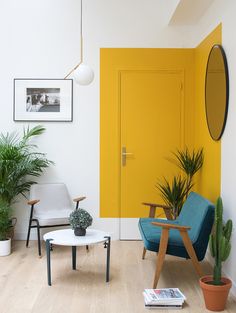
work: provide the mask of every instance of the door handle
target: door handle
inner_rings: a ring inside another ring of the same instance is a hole
[[[132,155],[134,154],[130,152],[126,152],[126,147],[122,147],[122,166],[126,166],[126,156],[129,155],[127,156]]]

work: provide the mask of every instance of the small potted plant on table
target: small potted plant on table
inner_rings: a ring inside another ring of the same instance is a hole
[[[215,216],[214,229],[213,233],[210,237],[210,249],[212,257],[215,259],[215,263],[213,272],[213,276],[205,276],[200,279],[200,285],[202,289],[207,309],[213,311],[223,311],[225,307],[228,296],[229,291],[232,285],[232,283],[230,279],[221,276],[222,266],[222,262],[226,260],[229,256],[231,250],[231,246],[230,241],[232,230],[232,220],[228,220],[224,226],[223,221],[223,208],[222,199],[219,197],[216,204],[215,212]]]
[[[12,222],[10,216],[10,210],[7,204],[2,201],[0,203],[0,256],[6,256],[10,254],[11,252],[11,239],[9,236],[9,232],[12,226]]]
[[[88,227],[93,224],[92,223],[93,220],[90,214],[85,210],[81,208],[75,210],[70,214],[69,219],[69,221],[72,227],[73,230],[74,228],[74,234],[77,236],[85,236],[87,227]]]

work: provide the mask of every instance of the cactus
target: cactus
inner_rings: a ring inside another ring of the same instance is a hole
[[[230,240],[232,232],[232,220],[228,220],[224,226],[223,221],[223,205],[222,200],[220,197],[217,199],[215,211],[214,232],[210,236],[210,249],[212,257],[215,258],[215,262],[213,274],[213,285],[222,285],[221,278],[222,262],[224,262],[229,256],[231,249],[231,245]]]

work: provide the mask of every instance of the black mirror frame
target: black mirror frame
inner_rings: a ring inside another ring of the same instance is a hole
[[[216,45],[213,45],[209,53],[207,63],[205,77],[205,111],[208,129],[209,132],[211,137],[214,141],[216,141],[220,140],[224,132],[226,124],[228,112],[229,98],[229,78],[228,65],[226,55],[224,50],[222,46],[218,44],[214,44]],[[213,138],[209,125],[207,113],[207,106],[206,95],[207,75],[209,62],[212,51],[215,47],[219,48],[223,59],[224,67],[225,71],[226,89],[225,109],[224,119],[221,131],[218,137],[217,138]]]

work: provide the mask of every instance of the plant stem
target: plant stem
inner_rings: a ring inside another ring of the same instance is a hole
[[[214,285],[221,285],[221,262],[217,262],[220,264],[216,264],[214,267],[214,271],[213,276]]]

